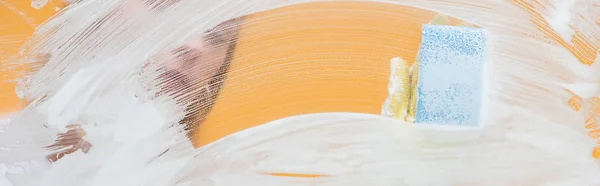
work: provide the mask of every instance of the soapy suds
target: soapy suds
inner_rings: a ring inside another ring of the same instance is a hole
[[[572,36],[573,38],[574,30],[570,26],[571,18],[573,13],[572,11],[575,0],[565,0],[561,1],[553,1],[555,8],[551,15],[546,19],[551,28],[559,34],[562,39],[566,41],[571,42]]]
[[[48,0],[32,0],[31,3],[31,7],[36,9],[40,9],[45,6],[48,2]]]
[[[36,161],[48,153],[38,147],[51,143],[55,134],[71,122],[81,123],[94,147],[88,154],[74,153],[55,163],[39,174],[10,177],[18,185],[239,185],[395,185],[599,185],[600,166],[590,155],[595,141],[587,137],[581,114],[570,111],[565,102],[572,94],[581,82],[598,82],[598,75],[592,71],[586,75],[567,67],[594,62],[600,41],[598,25],[584,26],[586,19],[598,19],[600,11],[589,8],[585,19],[569,19],[586,43],[584,48],[568,48],[545,34],[549,31],[537,27],[528,8],[526,1],[467,0],[435,1],[384,1],[386,6],[402,5],[428,9],[456,17],[487,29],[489,33],[490,59],[490,77],[491,93],[487,95],[489,116],[484,119],[484,128],[478,131],[443,131],[427,128],[420,128],[387,118],[359,114],[337,113],[299,116],[276,121],[236,133],[199,149],[194,148],[177,123],[184,115],[182,107],[173,97],[184,96],[186,92],[152,98],[156,74],[152,72],[139,73],[149,57],[179,45],[223,21],[255,12],[317,0],[302,0],[290,1],[270,0],[251,1],[181,0],[170,6],[160,4],[148,11],[133,1],[82,1],[66,9],[55,18],[41,27],[24,52],[28,55],[49,53],[53,57],[20,87],[25,99],[32,100],[45,98],[39,103],[34,102],[14,119],[6,130],[0,131],[0,147],[10,149],[0,154],[2,163]],[[564,26],[549,32],[565,36],[564,19],[553,16],[560,23],[545,23]],[[324,175],[314,179],[268,175],[293,174]],[[597,89],[585,90],[586,96],[598,95]],[[577,2],[592,7],[594,0]]]

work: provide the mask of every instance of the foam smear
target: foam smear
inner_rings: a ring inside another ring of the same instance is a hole
[[[91,0],[77,2],[40,27],[22,53],[28,57],[46,54],[51,56],[44,66],[20,85],[19,90],[31,104],[0,131],[0,161],[8,164],[38,160],[42,162],[48,152],[39,147],[51,144],[56,133],[63,131],[68,123],[80,123],[87,133],[86,140],[95,146],[86,154],[76,152],[38,172],[7,175],[15,185],[91,185],[95,186],[168,185],[420,185],[600,185],[600,169],[596,160],[588,155],[595,142],[587,136],[580,114],[570,111],[564,102],[579,82],[597,82],[598,74],[583,75],[574,69],[590,69],[584,65],[568,68],[595,59],[600,37],[597,26],[584,26],[587,20],[600,18],[597,8],[581,14],[590,16],[585,19],[573,18],[570,22],[582,38],[589,38],[584,45],[577,45],[578,53],[561,46],[553,37],[539,37],[545,33],[534,24],[533,15],[522,1],[472,0],[429,1],[423,0],[380,0],[387,6],[401,5],[429,9],[464,20],[487,29],[489,34],[490,94],[485,96],[490,106],[485,108],[488,113],[481,131],[442,131],[434,129],[413,127],[391,119],[369,115],[337,113],[301,116],[273,122],[237,133],[199,149],[194,148],[177,122],[184,116],[182,97],[198,90],[181,91],[155,97],[158,73],[142,69],[155,56],[181,45],[221,22],[244,15],[274,8],[317,0],[259,0],[253,1],[213,0],[150,1],[149,6],[134,0],[120,1]],[[316,179],[268,175],[298,173],[322,176]],[[577,2],[593,7],[594,0]],[[598,95],[598,90],[586,90],[591,95]]]
[[[533,135],[551,135],[563,133],[564,127],[552,126],[541,132],[532,135],[524,128],[517,129],[519,122],[507,122],[505,126],[514,128],[489,128],[482,131],[450,131],[434,130],[392,119],[371,115],[343,113],[328,113],[293,117],[276,121],[229,136],[207,147],[200,160],[189,166],[196,172],[194,180],[209,180],[215,185],[242,185],[246,183],[273,185],[306,185],[317,180],[278,178],[270,178],[263,173],[298,173],[323,175],[317,181],[323,185],[366,185],[375,183],[385,185],[486,185],[498,183],[507,184],[543,185],[552,183],[569,184],[599,183],[599,179],[593,176],[600,173],[600,169],[589,159],[573,156],[568,153],[557,153],[556,149],[569,149],[573,153],[586,151],[585,145],[571,145],[584,138],[571,132],[566,132],[552,140],[553,144],[548,147],[547,142],[532,140],[546,137]],[[546,124],[537,122],[537,118],[529,118],[529,127],[536,128]],[[256,138],[257,135],[270,134],[263,138]],[[558,158],[562,161],[551,161]]]
[[[567,0],[563,1],[555,1],[554,6],[556,7],[551,15],[547,19],[548,22],[551,28],[557,32],[563,40],[567,41],[571,41],[572,37],[573,37],[574,31],[570,26],[571,19],[573,7],[575,3],[575,0]]]
[[[31,7],[36,9],[40,9],[44,7],[48,2],[48,0],[32,0],[31,3]]]

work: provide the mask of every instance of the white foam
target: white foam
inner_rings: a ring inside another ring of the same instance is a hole
[[[44,7],[48,2],[48,0],[31,0],[31,7],[36,9],[40,9]]]
[[[571,43],[571,39],[575,31],[571,27],[570,22],[571,24],[571,18],[573,14],[572,10],[574,5],[576,1],[574,0],[553,0],[555,8],[553,12],[546,19],[550,27],[565,41]]]

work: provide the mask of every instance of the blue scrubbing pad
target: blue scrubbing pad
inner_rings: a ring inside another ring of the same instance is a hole
[[[418,56],[418,78],[415,114],[415,123],[437,124],[471,126],[479,126],[482,109],[482,99],[484,88],[484,58],[486,43],[486,34],[484,29],[480,28],[433,25],[423,25],[421,43]]]

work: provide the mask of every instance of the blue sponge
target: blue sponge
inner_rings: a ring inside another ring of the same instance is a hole
[[[421,43],[418,56],[418,78],[415,114],[415,123],[473,126],[478,126],[480,122],[483,91],[484,54],[486,45],[486,37],[485,30],[480,28],[431,25],[423,25]]]

